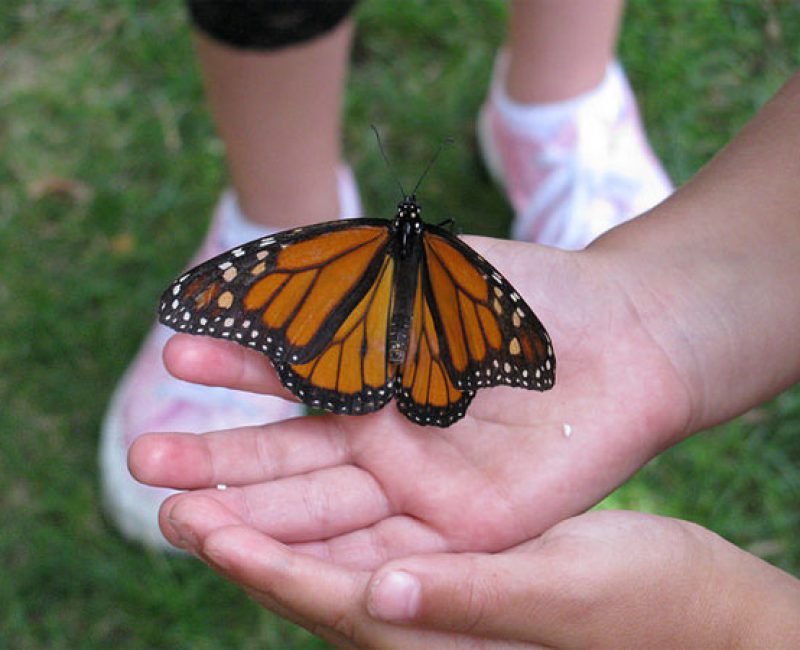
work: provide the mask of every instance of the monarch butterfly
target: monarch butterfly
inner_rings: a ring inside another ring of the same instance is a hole
[[[463,417],[478,388],[504,384],[543,391],[554,386],[556,364],[550,336],[526,302],[491,264],[443,227],[423,223],[415,193],[400,201],[394,220],[364,218],[317,224],[263,237],[222,254],[181,275],[161,296],[159,320],[175,330],[232,340],[268,355],[284,386],[306,404],[340,414],[362,415],[382,408],[395,396],[399,410],[417,424],[447,427]]]

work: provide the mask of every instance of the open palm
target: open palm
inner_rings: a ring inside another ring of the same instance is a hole
[[[673,366],[642,324],[637,311],[637,298],[603,258],[588,252],[566,253],[532,245],[474,237],[469,242],[502,271],[538,314],[553,338],[559,369],[555,389],[543,394],[505,387],[480,390],[464,419],[447,429],[417,427],[399,414],[393,404],[367,417],[324,415],[200,436],[165,434],[142,436],[130,450],[130,467],[136,477],[148,483],[191,491],[171,498],[162,510],[162,529],[173,543],[181,542],[167,520],[176,507],[192,518],[201,533],[224,526],[244,523],[286,544],[346,566],[370,569],[394,557],[433,551],[496,551],[532,538],[560,520],[587,509],[685,431],[690,414],[687,394]],[[266,358],[236,345],[211,339],[178,334],[167,347],[164,357],[170,370],[183,379],[233,388],[284,394]]]

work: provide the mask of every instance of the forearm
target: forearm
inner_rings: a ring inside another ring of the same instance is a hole
[[[728,419],[784,389],[800,378],[800,75],[795,75],[782,89],[714,160],[664,203],[646,215],[608,233],[589,248],[587,255],[608,266],[628,293],[645,326],[672,361],[694,401],[688,433]]]

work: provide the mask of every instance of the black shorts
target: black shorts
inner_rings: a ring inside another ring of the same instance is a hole
[[[187,0],[190,15],[195,26],[213,38],[237,48],[266,50],[279,48],[308,41],[333,29],[348,15],[357,0]]]

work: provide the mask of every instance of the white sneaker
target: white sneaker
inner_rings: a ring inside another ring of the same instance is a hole
[[[491,87],[478,119],[478,140],[483,158],[492,177],[505,191],[515,212],[511,235],[516,239],[541,243],[565,249],[581,249],[607,230],[650,209],[671,194],[672,184],[652,151],[642,127],[636,102],[621,66],[617,62],[611,64],[600,86],[574,99],[551,104],[521,105],[507,97],[504,87],[507,65],[506,54],[502,52],[497,57]]]
[[[303,414],[302,405],[279,398],[193,384],[176,379],[166,372],[162,360],[162,349],[174,331],[156,322],[114,393],[102,424],[99,458],[104,506],[124,537],[158,550],[175,550],[163,537],[158,526],[158,510],[164,499],[175,491],[143,485],[132,478],[128,470],[127,455],[131,443],[144,432],[203,432],[278,421]],[[229,191],[220,200],[207,236],[193,262],[199,263],[239,244],[267,234],[264,229],[242,219],[233,193]],[[343,217],[360,217],[361,208],[357,187],[350,168],[343,165],[338,169],[340,212]]]

